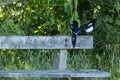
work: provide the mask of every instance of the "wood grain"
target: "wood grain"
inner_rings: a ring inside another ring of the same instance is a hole
[[[93,48],[93,36],[78,36],[77,38],[76,47],[74,48],[72,46],[71,40],[71,36],[0,36],[0,49],[91,49]]]
[[[110,73],[97,70],[10,70],[12,71],[4,70],[0,70],[0,77],[51,77],[55,78],[53,77],[58,78],[70,78],[75,77],[73,78],[77,77],[75,78],[83,77],[87,77],[85,78],[90,77],[97,77],[95,78],[100,77],[109,77],[112,75]]]

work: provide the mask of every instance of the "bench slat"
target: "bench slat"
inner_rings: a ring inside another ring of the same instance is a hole
[[[17,0],[1,0],[3,1],[0,0],[0,7],[2,5],[6,5],[11,3],[14,2],[19,1]]]
[[[51,77],[58,78],[62,78],[75,77],[73,78],[77,77],[75,78],[82,77],[109,77],[112,75],[110,73],[97,70],[16,70],[12,71],[11,69],[11,71],[5,70],[0,70],[0,77]]]
[[[73,49],[71,41],[71,36],[0,36],[0,49]],[[88,49],[92,49],[93,47],[93,36],[78,36],[77,39],[76,48],[74,49],[81,49],[85,48]]]

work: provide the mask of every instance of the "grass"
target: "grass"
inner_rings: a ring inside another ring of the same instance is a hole
[[[92,50],[68,50],[68,63],[67,65],[68,69],[97,69],[107,71],[112,73],[112,77],[109,79],[110,78],[96,79],[94,80],[119,80],[120,78],[120,61],[119,52],[117,51],[116,50],[114,51],[119,53],[112,53],[113,51],[112,52],[107,54],[108,53],[104,53],[106,52],[99,54],[101,53],[94,53],[94,49]],[[53,50],[1,50],[0,60],[1,70],[17,70],[21,69],[28,70],[45,70],[52,69],[52,61],[53,57],[52,56],[54,52]],[[0,78],[0,80],[51,80],[48,78]]]

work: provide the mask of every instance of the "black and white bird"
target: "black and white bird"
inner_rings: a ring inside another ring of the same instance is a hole
[[[92,32],[95,26],[95,24],[97,20],[98,19],[94,19],[92,20],[88,23],[84,25],[81,31],[81,33],[88,33]]]
[[[77,36],[80,31],[80,27],[77,21],[73,21],[71,26],[72,36],[72,44],[75,49],[76,43]]]

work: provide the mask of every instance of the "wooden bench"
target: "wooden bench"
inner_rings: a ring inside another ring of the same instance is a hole
[[[67,80],[67,77],[70,80],[75,80],[73,79],[79,78],[83,80],[92,80],[92,78],[103,77],[110,77],[111,75],[111,73],[106,72],[92,69],[86,70],[68,70],[66,69],[67,61],[67,49],[91,49],[93,48],[93,36],[79,36],[77,39],[76,47],[74,48],[72,46],[71,40],[71,36],[0,36],[0,49],[56,49],[60,51],[58,53],[54,53],[53,68],[53,70],[0,70],[0,77],[48,77],[55,78],[54,80],[58,80],[57,78],[66,78],[66,80]]]

